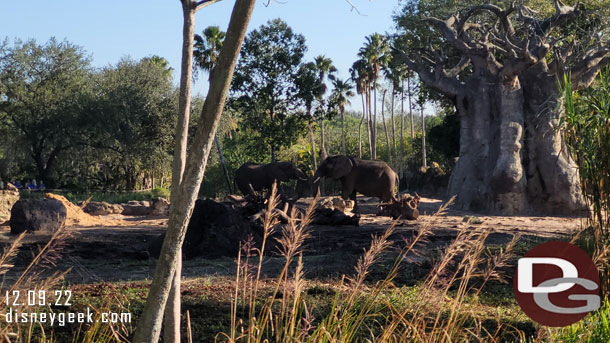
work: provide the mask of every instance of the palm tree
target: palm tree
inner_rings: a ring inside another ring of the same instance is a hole
[[[345,106],[350,104],[349,98],[354,97],[353,86],[349,81],[344,81],[340,79],[334,79],[333,81],[334,89],[331,98],[336,106],[339,108],[341,118],[342,134],[342,154],[346,155],[345,133],[345,129],[344,116]]]
[[[361,97],[363,109],[362,116],[358,128],[358,136],[359,158],[362,158],[362,147],[361,130],[363,122],[366,116],[368,119],[367,111],[369,100],[370,93],[368,92],[369,78],[369,74],[367,71],[367,64],[362,58],[353,63],[350,69],[351,79],[356,84],[356,91]],[[370,127],[367,122],[367,134],[369,145],[369,157],[371,154],[371,142]]]
[[[216,64],[226,33],[220,30],[219,26],[210,26],[202,31],[203,36],[201,36],[196,34],[194,38],[194,48],[193,52],[195,65],[204,70],[209,72],[208,80],[213,69]]]
[[[390,48],[387,37],[378,33],[374,33],[366,37],[366,43],[360,50],[358,55],[366,61],[370,65],[374,106],[374,111],[373,120],[369,121],[371,126],[372,138],[371,140],[372,144],[372,159],[376,159],[376,126],[377,104],[377,80],[378,80],[381,68],[389,63],[390,57]]]
[[[203,36],[195,34],[194,41],[193,58],[196,66],[208,72],[208,80],[210,80],[213,70],[217,62],[226,34],[217,26],[210,26],[202,31]],[[233,193],[233,188],[224,157],[224,155],[217,134],[214,135],[214,142],[218,151],[220,160],[225,176],[229,191]]]
[[[327,88],[325,81],[327,75],[330,80],[334,80],[334,73],[338,71],[332,63],[332,59],[328,58],[323,55],[320,55],[314,58],[315,69],[318,73],[318,79],[321,86],[321,91],[318,95],[318,101],[321,106],[320,107],[321,109],[323,101],[322,98],[326,92]],[[323,160],[325,159],[327,155],[325,145],[325,140],[324,119],[324,115],[320,119],[320,131],[321,136],[320,145],[320,159]]]
[[[172,75],[173,68],[171,68],[169,62],[164,58],[157,55],[153,55],[150,57],[146,57],[142,59],[142,60],[150,63],[159,67],[163,69],[164,71],[163,73],[166,78],[171,79]]]
[[[301,65],[299,71],[296,81],[296,84],[298,88],[298,97],[304,102],[306,114],[308,121],[308,127],[312,158],[313,169],[317,169],[317,161],[315,149],[315,143],[313,129],[313,124],[312,109],[314,100],[321,96],[323,88],[320,82],[315,63],[309,62]]]

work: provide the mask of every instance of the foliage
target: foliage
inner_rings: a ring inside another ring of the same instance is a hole
[[[241,126],[251,129],[255,137],[249,137],[259,153],[270,150],[272,160],[276,150],[294,143],[298,135],[303,132],[304,126],[302,118],[294,112],[298,108],[297,96],[298,92],[295,82],[306,50],[305,39],[302,35],[295,34],[287,24],[279,19],[275,19],[249,33],[244,42],[231,87],[231,93],[234,98],[230,102],[230,106],[241,116]]]
[[[27,146],[28,160],[33,162],[33,166],[28,170],[49,185],[55,185],[53,174],[60,155],[76,145],[82,128],[83,118],[92,90],[89,76],[90,72],[89,60],[82,49],[66,41],[60,42],[53,38],[45,44],[41,45],[32,40],[25,42],[17,40],[12,48],[5,41],[0,48],[0,117],[4,122],[5,129],[9,130],[17,141]]]
[[[166,60],[158,56],[147,57],[138,62],[125,58],[115,65],[98,70],[91,69],[84,50],[68,42],[52,39],[44,44],[16,41],[12,48],[5,41],[0,48],[0,133],[0,177],[8,180],[37,178],[50,187],[68,187],[74,189],[117,189],[130,190],[153,187],[152,180],[156,175],[158,181],[168,174],[177,95],[171,82],[171,69]]]
[[[601,271],[602,283],[606,295],[610,290],[610,264],[608,247],[610,243],[610,68],[601,72],[597,83],[579,93],[573,92],[567,75],[564,79],[565,116],[562,120],[565,130],[567,144],[579,168],[579,172],[586,200],[592,210],[590,217],[590,224],[595,232],[595,251]]]

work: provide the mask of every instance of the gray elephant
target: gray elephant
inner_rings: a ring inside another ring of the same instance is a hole
[[[313,178],[314,186],[318,184],[321,177],[328,177],[336,180],[340,180],[342,185],[342,197],[345,201],[349,198],[354,201],[354,211],[357,211],[356,195],[358,192],[367,196],[378,197],[381,202],[387,202],[394,199],[394,190],[398,183],[398,175],[387,163],[380,161],[363,160],[358,158],[341,155],[327,157],[320,165],[316,171]]]
[[[298,168],[293,164],[289,162],[273,162],[275,163],[264,164],[246,163],[236,170],[234,179],[237,186],[243,195],[251,194],[250,184],[254,191],[260,191],[264,189],[270,189],[276,179],[279,187],[279,183],[288,181],[292,179],[303,180],[308,180],[307,176]]]

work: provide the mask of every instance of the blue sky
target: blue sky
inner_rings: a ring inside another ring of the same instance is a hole
[[[175,81],[179,78],[182,20],[181,6],[178,0],[36,0],[24,1],[3,1],[0,12],[0,37],[27,39],[33,38],[42,43],[53,36],[61,40],[65,39],[84,48],[92,57],[93,65],[99,67],[117,63],[124,55],[136,59],[153,55],[165,57],[174,69]],[[382,33],[391,30],[393,23],[391,17],[394,10],[398,8],[398,0],[351,0],[361,13],[354,12],[347,0],[274,0],[266,7],[267,0],[258,0],[249,29],[256,28],[274,18],[283,18],[296,32],[305,35],[309,49],[305,59],[311,60],[318,55],[323,54],[332,59],[337,67],[341,78],[349,78],[348,69],[355,60],[358,50],[363,44],[366,36],[374,32]],[[225,0],[198,11],[196,18],[196,32],[200,33],[208,25],[217,25],[226,30],[234,1]],[[203,94],[205,85],[198,81],[193,92]],[[353,107],[357,109],[361,106],[358,97],[353,99]]]

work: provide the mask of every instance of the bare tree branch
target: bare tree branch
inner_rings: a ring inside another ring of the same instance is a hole
[[[442,94],[451,97],[457,96],[467,88],[455,77],[448,77],[446,72],[441,69],[439,71],[437,63],[434,66],[434,72],[431,72],[421,60],[417,61],[411,60],[408,55],[399,49],[392,47],[392,50],[396,53],[394,55],[398,62],[405,63],[409,68],[418,73],[419,77],[429,86]],[[468,64],[469,61],[460,61],[456,70],[460,68],[465,68]],[[420,59],[419,55],[416,59]]]

